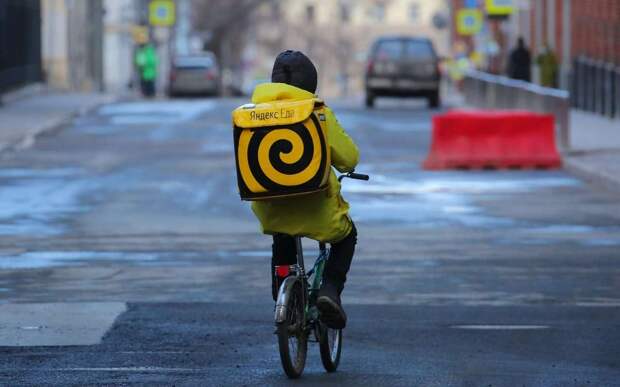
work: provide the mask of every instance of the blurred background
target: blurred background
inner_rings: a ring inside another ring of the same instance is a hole
[[[75,90],[97,90],[121,94],[140,82],[134,58],[140,45],[149,42],[154,45],[158,57],[156,91],[165,95],[174,76],[174,57],[212,53],[217,66],[213,74],[219,84],[216,92],[224,95],[247,94],[255,84],[269,78],[273,59],[284,47],[303,50],[316,62],[320,76],[320,93],[325,96],[341,96],[361,94],[364,90],[364,77],[371,45],[379,36],[414,36],[429,37],[443,63],[442,69],[453,80],[460,81],[468,69],[476,69],[496,74],[507,74],[511,50],[516,46],[518,37],[522,37],[531,55],[531,82],[572,91],[574,105],[613,116],[617,107],[613,81],[616,77],[620,53],[620,14],[617,1],[526,0],[504,1],[461,0],[422,1],[416,0],[381,0],[353,1],[347,0],[286,2],[275,0],[203,1],[95,0],[91,1],[61,0],[5,0],[0,5],[0,47],[2,54],[0,65],[0,93],[30,82],[43,81],[56,88]],[[587,95],[592,99],[610,100],[609,108],[579,102],[580,95]],[[550,80],[541,75],[542,68],[553,73]],[[553,55],[551,62],[544,56],[548,49]],[[578,82],[591,76],[595,82]]]
[[[349,317],[340,372],[325,375],[312,345],[303,385],[439,386],[618,386],[620,329],[620,0],[0,0],[0,385],[284,385],[273,329],[270,269],[271,237],[263,235],[248,204],[238,198],[230,111],[247,102],[256,84],[269,81],[275,55],[288,48],[305,52],[318,67],[319,92],[361,151],[357,172],[370,174],[370,182],[344,180],[341,188],[359,232],[358,244],[343,299]],[[317,252],[315,242],[304,240],[308,267]],[[451,150],[457,164],[441,164]]]
[[[374,1],[285,2],[281,1],[200,1],[190,0],[153,2],[146,0],[134,1],[124,0],[66,1],[39,1],[3,1],[1,15],[14,21],[8,24],[2,23],[2,49],[13,54],[11,60],[2,63],[2,91],[15,85],[9,84],[44,80],[55,87],[70,89],[103,90],[111,92],[123,92],[134,83],[136,74],[133,58],[138,46],[150,40],[156,47],[159,61],[157,91],[164,92],[168,85],[170,68],[175,56],[196,55],[209,51],[214,54],[219,67],[223,94],[247,93],[255,83],[268,79],[275,56],[287,46],[309,53],[321,71],[321,92],[328,95],[360,92],[367,53],[372,40],[383,34],[410,34],[414,29],[417,34],[431,37],[442,54],[447,55],[449,51],[449,8],[445,2],[399,1],[380,2]],[[6,17],[12,12],[18,12],[20,20]]]

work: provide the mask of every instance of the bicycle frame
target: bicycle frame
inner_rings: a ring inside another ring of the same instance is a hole
[[[312,269],[306,274],[301,237],[295,237],[297,255],[296,274],[285,279],[281,285],[278,294],[275,311],[275,320],[277,323],[286,320],[286,306],[290,292],[287,290],[298,282],[300,282],[303,290],[302,293],[304,307],[305,323],[316,321],[318,315],[317,311],[312,309],[312,305],[320,286],[325,265],[328,255],[328,251],[325,243],[319,242],[320,253],[315,262]],[[311,285],[308,287],[308,279],[314,275]]]
[[[276,323],[280,323],[286,320],[286,307],[290,293],[289,289],[294,286],[299,280],[303,289],[302,293],[304,308],[304,324],[312,323],[318,319],[318,312],[312,308],[315,295],[319,290],[328,253],[325,243],[319,241],[320,253],[312,269],[307,274],[305,270],[301,236],[295,237],[297,258],[296,271],[295,275],[290,276],[285,279],[281,285],[278,293],[275,310],[275,319]],[[338,177],[339,182],[346,178],[350,178],[360,180],[369,180],[369,176],[352,171]],[[308,286],[308,278],[315,274],[313,281],[310,288]]]
[[[318,320],[318,311],[313,307],[317,297],[318,292],[320,288],[326,261],[328,257],[328,252],[324,243],[320,242],[319,245],[320,253],[316,260],[312,269],[306,274],[306,278],[308,279],[315,275],[312,279],[312,283],[307,286],[309,301],[306,305],[305,314],[306,320],[313,321]]]
[[[321,359],[326,372],[335,372],[340,361],[342,342],[342,329],[330,328],[326,322],[320,322],[320,312],[316,304],[321,285],[328,256],[328,250],[325,243],[319,242],[320,252],[312,268],[306,273],[301,236],[295,236],[296,264],[277,265],[272,272],[274,276],[273,280],[276,285],[283,276],[285,278],[279,286],[275,309],[276,332],[278,339],[278,347],[283,369],[289,378],[300,378],[306,363],[307,347],[309,341],[314,341],[319,344]],[[347,178],[362,180],[368,180],[370,176],[351,172],[339,176],[339,180]]]

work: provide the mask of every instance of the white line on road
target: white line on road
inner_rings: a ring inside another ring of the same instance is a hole
[[[81,345],[91,345],[98,344],[105,333],[112,325],[117,317],[127,310],[126,304],[122,302],[80,302],[60,303],[23,303],[19,304],[9,303],[0,305],[0,346],[27,347]]]
[[[58,368],[53,371],[61,371],[68,372],[66,371],[89,372],[204,372],[206,369],[186,368],[155,367],[102,367],[98,368],[84,367],[77,367],[75,368]]]
[[[550,327],[546,325],[455,325],[450,327],[455,329],[476,330],[536,330],[549,329]]]

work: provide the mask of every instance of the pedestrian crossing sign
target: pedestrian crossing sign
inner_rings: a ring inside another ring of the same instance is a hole
[[[149,21],[150,25],[157,27],[169,27],[174,25],[175,21],[175,5],[173,0],[152,0],[149,5]]]
[[[474,35],[478,33],[482,30],[483,24],[483,16],[481,11],[477,9],[468,8],[466,9],[460,9],[457,13],[457,31],[459,35],[465,36],[469,36]]]

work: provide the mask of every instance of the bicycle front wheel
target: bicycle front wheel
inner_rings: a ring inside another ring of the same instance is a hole
[[[336,371],[340,361],[342,346],[342,329],[333,329],[328,327],[321,322],[321,327],[319,341],[321,360],[324,367],[327,372],[334,372]]]
[[[286,318],[281,322],[277,324],[277,331],[279,350],[281,360],[284,371],[289,378],[299,378],[303,372],[306,360],[308,336],[305,330],[305,320],[302,287],[300,282],[297,282],[287,290],[288,294],[286,305]]]

